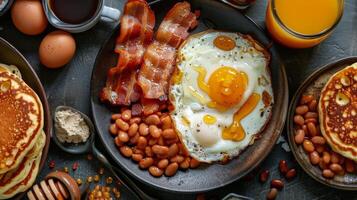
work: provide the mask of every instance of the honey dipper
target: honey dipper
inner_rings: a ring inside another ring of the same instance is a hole
[[[29,200],[80,200],[81,196],[80,190],[75,180],[71,176],[64,172],[56,171],[57,172],[52,172],[47,175],[44,180],[39,183],[35,185],[27,192],[27,196]]]

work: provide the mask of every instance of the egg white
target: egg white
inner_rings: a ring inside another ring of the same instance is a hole
[[[179,50],[178,55],[177,69],[182,73],[182,79],[177,83],[173,83],[170,88],[170,99],[176,109],[170,113],[176,129],[183,143],[188,150],[191,156],[203,162],[211,162],[235,157],[253,141],[255,136],[262,130],[269,119],[273,101],[273,94],[268,66],[269,58],[259,47],[245,36],[237,33],[223,32],[210,30],[189,37]],[[236,105],[223,112],[207,106],[210,98],[206,93],[199,88],[197,83],[198,73],[195,69],[197,67],[203,67],[208,71],[204,81],[207,82],[211,74],[221,66],[231,67],[239,71],[245,72],[248,78],[248,83],[241,101]],[[241,122],[246,134],[244,139],[238,142],[230,140],[226,140],[222,138],[222,130],[232,124],[234,115],[244,104],[253,93],[258,93],[262,97],[263,90],[272,97],[271,105],[265,106],[261,98],[257,106]],[[231,51],[224,51],[214,46],[213,41],[216,37],[221,35],[225,35],[233,39],[237,46]],[[203,122],[203,116],[208,115],[214,116],[217,119],[216,123],[209,125]],[[202,98],[197,98],[197,93]],[[201,145],[208,142],[209,145]]]

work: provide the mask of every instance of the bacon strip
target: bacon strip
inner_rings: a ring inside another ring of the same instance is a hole
[[[190,4],[186,2],[179,2],[167,13],[156,34],[156,40],[146,49],[144,56],[144,60],[138,75],[138,83],[142,89],[145,98],[154,99],[166,100],[167,96],[169,79],[173,71],[176,57],[176,48],[189,36],[188,30],[197,26],[197,16],[191,12]]]
[[[136,68],[143,62],[143,55],[147,46],[153,41],[153,30],[155,23],[155,17],[153,12],[149,7],[145,0],[128,0],[124,9],[124,14],[121,19],[120,28],[120,33],[116,42],[115,52],[119,54],[118,58],[117,65],[109,70],[105,88],[102,89],[100,96],[101,101],[108,101],[113,105],[130,105],[130,103],[138,100],[140,96],[141,92],[140,88],[137,84],[136,75]]]

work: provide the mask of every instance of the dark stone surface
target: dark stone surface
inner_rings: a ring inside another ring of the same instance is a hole
[[[116,24],[104,20],[100,22],[92,29],[84,33],[74,34],[77,46],[76,56],[66,67],[56,70],[49,70],[39,64],[38,55],[38,46],[45,34],[54,29],[50,27],[42,35],[29,37],[18,32],[12,24],[9,13],[0,19],[0,37],[4,38],[17,48],[28,60],[36,70],[46,90],[52,112],[59,105],[67,105],[75,107],[85,113],[90,114],[89,99],[89,90],[91,73],[95,58],[101,45]],[[292,181],[286,183],[284,189],[278,194],[278,199],[332,199],[357,199],[357,192],[349,192],[337,190],[323,185],[310,178],[296,163],[291,153],[284,150],[279,143],[274,149],[260,166],[254,170],[251,176],[231,184],[226,187],[207,193],[207,197],[220,198],[232,192],[249,196],[258,199],[264,199],[269,189],[269,182],[264,184],[259,183],[257,174],[264,169],[270,169],[270,179],[280,177],[277,167],[279,160],[284,159],[288,160],[289,166],[297,168],[298,176]],[[278,47],[286,67],[289,83],[290,95],[292,95],[304,78],[320,66],[337,59],[357,54],[357,1],[351,0],[346,0],[344,16],[331,37],[318,46],[310,49],[296,50]],[[80,168],[74,172],[70,169],[72,176],[85,178],[87,176],[96,174],[99,163],[95,161],[87,161],[86,155],[78,156],[69,155],[61,151],[52,143],[47,161],[56,160],[56,169],[60,169],[66,166],[70,168],[74,162],[80,162]],[[264,22],[267,0],[259,0],[245,13],[263,27],[265,27]],[[145,186],[140,186],[151,194],[162,199],[194,199],[195,195],[186,196],[167,194],[159,192]],[[107,0],[106,5],[121,8],[124,2],[123,0]],[[47,174],[50,170],[47,164],[42,171],[40,178]],[[285,130],[282,135],[286,137]]]

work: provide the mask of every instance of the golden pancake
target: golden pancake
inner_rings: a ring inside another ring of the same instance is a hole
[[[5,173],[17,167],[21,163],[23,159],[35,144],[42,130],[44,122],[42,103],[36,93],[21,79],[17,76],[8,72],[0,72],[0,174]]]
[[[40,156],[42,152],[44,145],[45,145],[46,137],[45,132],[44,134],[43,130],[35,145],[26,156],[23,160],[23,162],[16,168],[4,174],[3,175],[1,179],[0,177],[0,197],[8,190],[24,180],[31,172],[33,164]]]
[[[21,72],[20,71],[16,66],[12,65],[8,65],[0,63],[0,72],[2,72],[6,71],[16,75],[21,78],[22,78]]]
[[[321,93],[318,110],[319,114],[321,132],[333,150],[338,153],[357,162],[357,63],[347,67],[333,75],[326,84]]]

